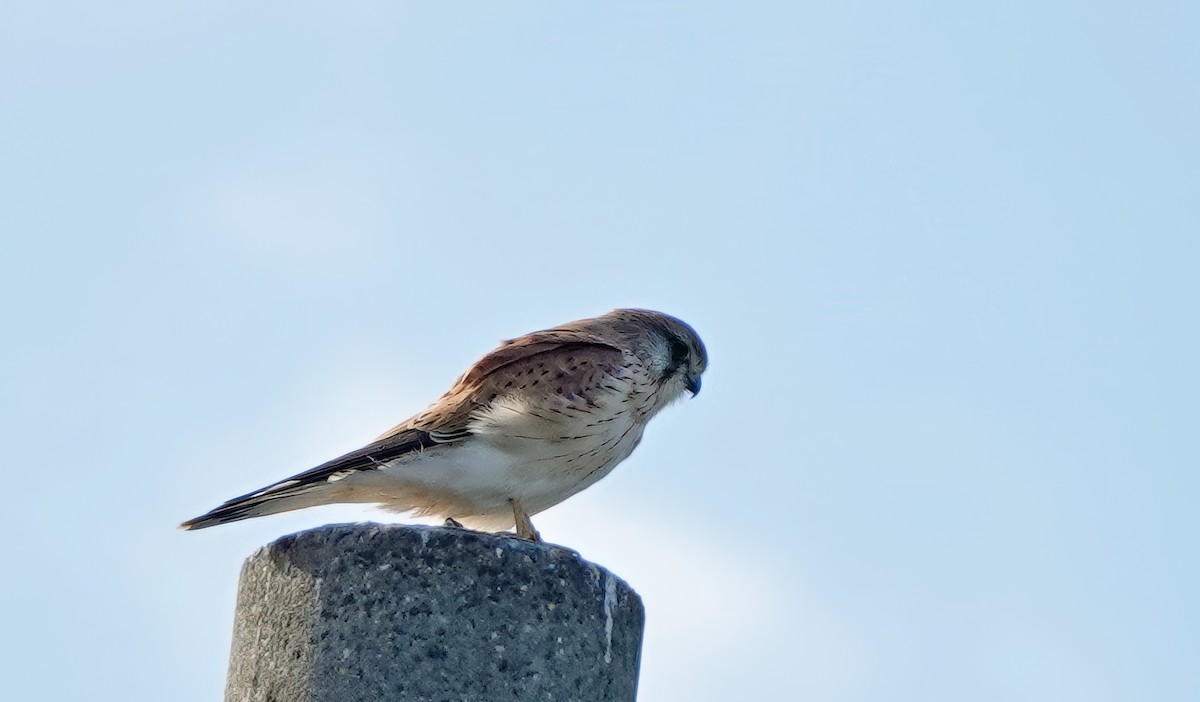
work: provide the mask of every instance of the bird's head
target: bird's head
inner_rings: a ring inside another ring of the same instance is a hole
[[[701,390],[701,377],[707,368],[708,360],[705,346],[693,328],[678,318],[656,311],[633,309],[615,310],[609,315],[638,328],[638,342],[651,370],[658,375],[660,407],[681,396],[685,389],[694,397]]]

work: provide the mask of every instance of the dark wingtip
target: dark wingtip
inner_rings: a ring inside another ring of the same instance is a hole
[[[193,531],[231,522],[243,518],[222,513],[226,506],[223,506],[198,517],[185,521],[179,525],[179,528],[186,531]]]

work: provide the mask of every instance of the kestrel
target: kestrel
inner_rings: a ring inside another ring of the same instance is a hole
[[[602,479],[637,447],[648,421],[687,390],[695,397],[708,362],[705,347],[695,331],[681,320],[659,312],[622,308],[603,316],[581,320],[507,341],[478,361],[435,403],[364,447],[259,490],[228,501],[204,515],[181,524],[184,529],[197,529],[240,520],[330,503],[377,503],[389,510],[421,516],[437,516],[473,529],[505,530],[515,525],[517,537],[540,541],[529,517],[548,509]]]

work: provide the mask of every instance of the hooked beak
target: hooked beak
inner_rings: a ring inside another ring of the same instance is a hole
[[[693,398],[698,395],[701,388],[701,379],[698,374],[694,375],[689,373],[690,374],[685,375],[685,387],[691,394]]]

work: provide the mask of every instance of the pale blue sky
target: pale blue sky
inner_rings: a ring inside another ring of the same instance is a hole
[[[0,378],[6,469],[3,698],[209,701],[223,690],[238,567],[253,548],[301,527],[383,516],[359,507],[313,510],[190,534],[173,527],[221,501],[351,449],[422,407],[497,340],[624,305],[658,308],[689,320],[706,339],[712,360],[703,395],[660,416],[635,455],[601,484],[538,518],[541,531],[626,577],[648,606],[642,700],[1200,700],[1200,567],[1197,563],[1200,149],[1200,4],[1127,2],[844,2],[98,3],[6,1],[0,8],[0,303],[6,340]]]

